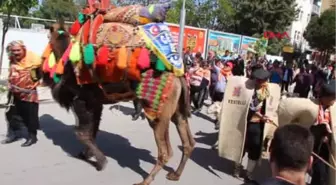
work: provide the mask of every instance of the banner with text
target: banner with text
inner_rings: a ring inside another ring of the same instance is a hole
[[[202,55],[204,55],[206,44],[206,38],[207,30],[205,29],[198,28],[186,26],[184,32],[184,42],[183,40],[184,47],[182,48],[186,48],[190,47],[191,50],[194,54],[198,52],[202,53]],[[173,38],[176,42],[177,43],[178,43],[179,35],[179,26],[177,25],[172,24],[168,24],[169,27]]]
[[[234,34],[223,32],[214,31],[210,30],[208,36],[208,53],[209,51],[213,51],[218,54],[217,55],[217,56],[222,57],[224,56],[226,50],[227,50],[234,53],[238,53],[240,48],[241,39],[241,35]]]

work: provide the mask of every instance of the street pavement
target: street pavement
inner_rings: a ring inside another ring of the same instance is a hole
[[[56,103],[49,102],[40,105],[40,119],[41,129],[38,133],[39,142],[34,146],[27,148],[23,148],[19,145],[25,141],[22,140],[9,145],[0,145],[1,156],[0,161],[0,185],[19,185],[23,184],[36,185],[108,185],[112,184],[119,185],[131,185],[142,181],[142,176],[151,170],[157,154],[157,150],[152,131],[148,124],[145,120],[132,121],[130,115],[133,110],[132,103],[121,103],[117,105],[105,106],[102,118],[101,128],[97,141],[99,146],[108,158],[108,164],[103,172],[98,172],[89,164],[70,156],[77,154],[82,149],[82,145],[76,140],[73,130],[74,120],[72,113],[60,108]],[[216,133],[210,117],[205,114],[206,107],[200,114],[191,116],[190,123],[191,128],[197,143],[191,158],[188,162],[180,181],[176,182],[166,181],[165,174],[172,169],[177,167],[182,153],[180,149],[181,143],[174,125],[171,123],[170,132],[174,156],[168,163],[166,168],[160,172],[152,184],[158,185],[239,185],[243,182],[231,177],[232,164],[219,157],[216,151],[210,149],[212,144],[216,141]],[[266,162],[257,171],[257,178],[269,175],[270,171]],[[4,116],[4,109],[0,109],[0,115],[3,121],[0,125],[0,133],[3,139],[6,130],[6,124]]]

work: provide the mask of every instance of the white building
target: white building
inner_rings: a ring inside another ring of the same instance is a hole
[[[303,34],[312,16],[319,16],[320,12],[320,0],[296,0],[297,6],[299,10],[300,11],[296,21],[293,22],[289,30],[289,35],[291,39],[291,42],[295,48],[297,48],[301,50],[301,52],[306,52],[304,51],[310,50],[310,48],[307,41],[303,38]]]

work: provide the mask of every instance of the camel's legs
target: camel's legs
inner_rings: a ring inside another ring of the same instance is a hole
[[[167,147],[168,161],[173,155],[173,150],[171,146],[169,131],[169,125],[168,128],[166,130],[165,135],[165,139]]]
[[[167,118],[166,120],[160,119],[162,120],[150,122],[151,125],[153,129],[156,142],[158,149],[158,157],[157,162],[148,176],[142,183],[136,184],[137,185],[149,185],[154,179],[157,174],[163,167],[168,161],[169,158],[168,153],[168,148],[166,140],[166,136],[168,127],[169,121]]]
[[[177,112],[173,115],[172,119],[172,123],[173,121],[176,125],[177,129],[182,142],[183,148],[183,154],[179,165],[176,171],[168,173],[167,178],[167,179],[175,181],[179,180],[180,177],[185,167],[186,163],[190,156],[194,148],[195,142],[193,138],[189,127],[188,120],[187,118],[183,118],[183,116],[178,112]]]
[[[103,106],[99,104],[100,105],[95,106],[93,112],[93,117],[94,123],[92,131],[92,136],[93,140],[95,140],[97,136],[97,132],[98,134],[101,119],[102,109],[103,111]],[[77,156],[80,158],[84,160],[87,160],[94,156],[93,152],[87,147]]]
[[[77,137],[85,146],[88,150],[88,153],[92,152],[95,157],[97,161],[96,169],[100,171],[104,168],[107,162],[105,155],[100,151],[95,142],[93,137],[95,128],[100,126],[99,125],[95,125],[97,121],[94,120],[95,114],[95,107],[97,107],[102,106],[98,104],[98,103],[92,106],[93,105],[89,106],[85,104],[88,103],[84,100],[79,99],[75,99],[73,105],[73,109],[78,119],[78,124],[75,131]],[[97,112],[99,112],[98,110],[97,108]],[[100,113],[98,114],[101,114],[101,110]]]

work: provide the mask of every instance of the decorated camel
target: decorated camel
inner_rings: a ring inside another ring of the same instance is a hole
[[[89,1],[87,6],[80,14],[69,30],[62,22],[55,23],[50,29],[50,42],[43,55],[44,62],[42,67],[43,81],[51,88],[53,97],[63,108],[70,109],[74,112],[76,119],[75,133],[77,137],[85,146],[85,150],[79,153],[79,157],[86,160],[93,156],[96,160],[96,170],[103,170],[107,162],[106,157],[96,145],[95,140],[99,127],[103,105],[132,100],[136,98],[140,99],[146,116],[153,131],[158,150],[157,162],[147,178],[139,184],[144,185],[150,184],[156,175],[173,155],[169,137],[169,126],[171,121],[176,125],[183,147],[183,155],[177,170],[168,174],[167,179],[175,181],[179,179],[190,156],[195,144],[188,122],[190,115],[189,92],[184,74],[183,62],[178,54],[170,32],[168,26],[163,23],[165,16],[171,4],[159,4],[146,7],[137,5],[124,7],[114,7],[109,4],[109,0]]]

